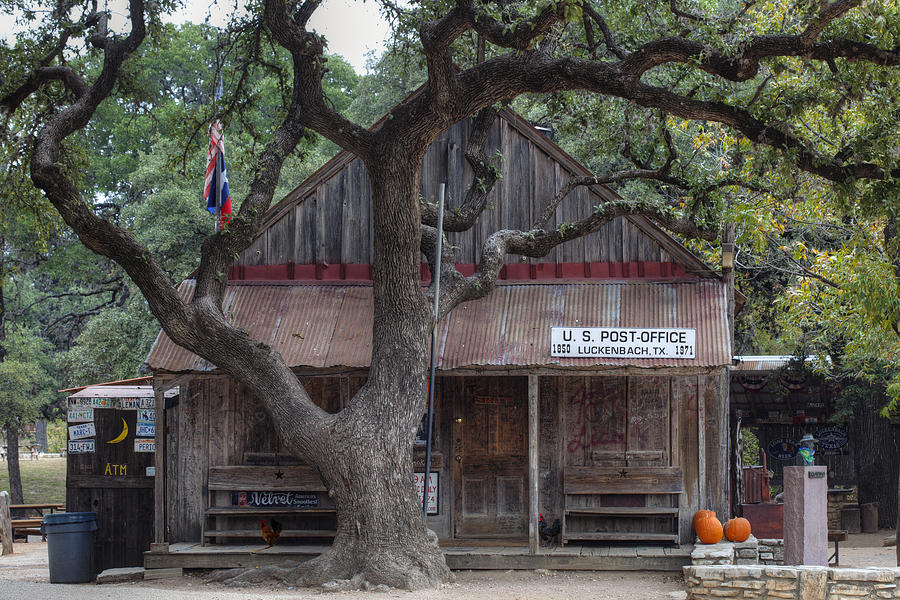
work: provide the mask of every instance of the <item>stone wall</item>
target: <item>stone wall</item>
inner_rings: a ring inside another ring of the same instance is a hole
[[[705,544],[697,543],[691,555],[693,565],[781,565],[784,561],[784,544],[782,539],[765,539],[757,540],[753,535],[746,542],[729,542],[724,540],[716,544]]]
[[[878,568],[856,569],[800,566],[796,567],[718,565],[683,567],[688,600],[719,600],[723,598],[758,600],[891,600],[900,598],[900,568]]]

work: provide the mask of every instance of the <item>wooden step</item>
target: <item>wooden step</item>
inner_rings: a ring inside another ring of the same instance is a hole
[[[565,537],[565,541],[571,540],[602,541],[646,542],[661,542],[678,543],[678,537],[676,534],[668,533],[639,533],[617,532],[573,532],[567,531]]]
[[[332,514],[336,513],[336,508],[324,508],[312,507],[308,508],[294,507],[248,507],[232,506],[230,507],[211,507],[206,510],[205,515],[210,516],[259,516],[293,514]]]
[[[599,515],[622,516],[654,516],[658,515],[665,516],[673,516],[678,514],[679,510],[677,507],[571,507],[566,509],[566,515]]]
[[[204,533],[204,537],[224,537],[257,538],[262,539],[260,530],[209,530]],[[337,533],[333,530],[283,530],[279,537],[282,538],[293,538],[334,537]]]

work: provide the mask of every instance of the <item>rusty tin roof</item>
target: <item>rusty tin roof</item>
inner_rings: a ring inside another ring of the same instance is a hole
[[[568,369],[624,367],[717,367],[731,364],[731,358],[724,283],[716,280],[697,280],[681,282],[599,282],[539,284],[527,283],[499,284],[488,297],[458,306],[439,325],[437,368],[445,371],[470,368],[513,368],[546,367]],[[228,286],[223,304],[225,314],[257,340],[273,345],[291,367],[318,369],[368,367],[372,344],[371,322],[373,309],[372,287],[356,285],[257,284]],[[554,358],[550,356],[550,327],[672,327],[696,329],[696,359],[675,359]],[[211,371],[215,365],[176,345],[161,331],[147,359],[151,370],[170,372]],[[193,292],[193,280],[182,283],[183,298]]]

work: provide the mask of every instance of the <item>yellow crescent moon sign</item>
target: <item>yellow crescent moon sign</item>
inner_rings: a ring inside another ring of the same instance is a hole
[[[126,422],[123,417],[123,429],[121,433],[117,437],[113,439],[108,441],[107,443],[112,444],[120,443],[127,437],[128,433],[128,427]]]

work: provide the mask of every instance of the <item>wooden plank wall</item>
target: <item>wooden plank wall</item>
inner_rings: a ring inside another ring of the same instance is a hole
[[[208,505],[207,479],[210,466],[243,465],[275,460],[275,452],[289,460],[279,440],[271,419],[261,403],[239,383],[224,375],[198,375],[182,386],[177,401],[171,401],[165,413],[166,449],[165,497],[167,542],[200,541],[203,512]],[[336,412],[348,402],[365,381],[365,377],[307,377],[301,379],[313,399],[328,412]]]
[[[587,466],[618,460],[611,455],[632,447],[638,454],[629,458],[631,465],[677,466],[682,470],[684,490],[679,499],[682,543],[692,540],[690,521],[695,510],[709,508],[726,517],[727,505],[727,400],[724,376],[660,376],[543,376],[539,377],[538,509],[550,522],[562,516],[564,466]],[[199,541],[202,512],[207,505],[206,478],[210,466],[250,464],[246,457],[277,453],[284,455],[267,413],[253,396],[226,376],[199,375],[181,387],[181,398],[166,410],[166,510],[167,542]],[[439,515],[428,518],[429,525],[443,540],[452,537],[455,505],[453,476],[458,440],[455,410],[465,405],[458,398],[474,394],[480,377],[441,376],[437,381],[433,470],[440,472]],[[303,379],[312,397],[332,413],[340,409],[365,382],[365,377],[318,377]],[[625,422],[629,404],[635,416],[668,411],[668,426],[639,434],[633,422]],[[417,449],[413,459],[424,465],[423,451]],[[501,381],[494,393],[502,393],[502,378],[488,378]],[[662,449],[661,459],[650,455]]]
[[[676,466],[682,469],[684,490],[679,499],[682,544],[692,542],[691,517],[699,508],[710,508],[722,516],[727,515],[727,395],[723,395],[722,376],[648,376],[620,377],[540,377],[540,395],[540,509],[548,519],[560,517],[563,504],[562,476],[565,466],[578,467],[605,464],[625,464],[624,456],[627,447],[630,465],[647,465]],[[646,431],[635,428],[636,421],[648,415],[661,416],[661,410],[669,412],[668,428],[661,428],[665,418],[648,419]],[[651,457],[661,449],[665,453],[660,462]],[[702,406],[703,422],[699,421]]]
[[[370,264],[372,251],[370,187],[369,179],[361,160],[355,159],[336,173],[317,182],[300,203],[282,215],[242,255],[238,264],[248,265],[293,263]],[[503,174],[490,194],[488,207],[471,230],[449,235],[449,242],[458,247],[457,263],[477,263],[482,242],[488,235],[502,228],[528,229],[559,188],[573,176],[572,172],[506,121],[501,119],[494,126],[486,143],[486,155],[494,159]],[[634,261],[667,262],[675,260],[654,241],[625,219],[616,219],[598,232],[555,249],[544,259],[528,259],[532,262]],[[464,156],[471,121],[465,119],[440,136],[426,154],[422,168],[420,190],[426,200],[437,202],[439,182],[447,182],[447,206],[451,210],[462,203],[474,175]],[[563,201],[546,227],[551,228],[586,217],[602,199],[587,188],[578,188]]]

